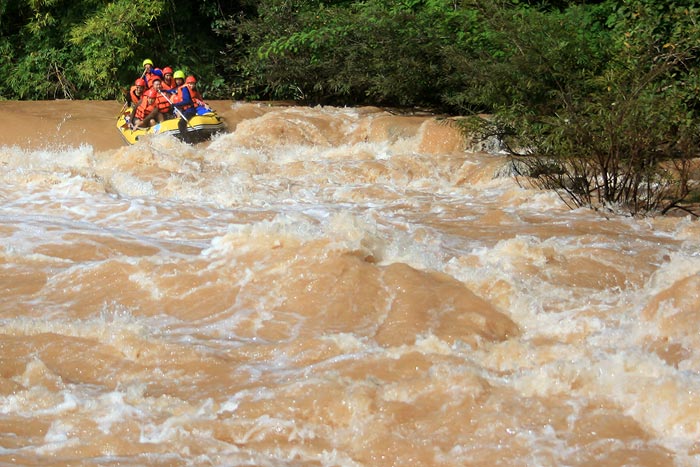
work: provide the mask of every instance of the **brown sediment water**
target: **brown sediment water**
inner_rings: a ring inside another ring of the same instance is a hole
[[[477,466],[692,466],[700,464],[700,223],[690,218],[635,219],[567,208],[555,193],[526,189],[504,174],[504,156],[473,151],[450,122],[427,115],[396,115],[377,108],[306,107],[220,101],[210,103],[227,121],[228,131],[193,147],[167,136],[149,138],[127,147],[115,127],[118,102],[0,102],[0,291],[0,465]]]

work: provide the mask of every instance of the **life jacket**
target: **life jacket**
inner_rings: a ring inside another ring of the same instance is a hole
[[[183,93],[183,87],[187,87],[190,93],[190,98],[191,102],[183,106],[177,106],[182,111],[184,111],[197,106],[195,102],[192,91],[186,84],[182,84],[177,90],[172,100],[173,104],[177,104],[178,103],[183,102],[184,98]]]
[[[131,105],[137,106],[141,100],[141,96],[143,93],[143,89],[141,95],[136,94],[136,90],[137,86],[133,85],[134,86],[131,86],[129,94],[130,94],[130,101]]]
[[[160,113],[165,114],[171,112],[172,108],[171,104],[168,101],[165,96],[160,93],[159,93],[157,97],[156,98],[155,105],[158,109]]]
[[[149,105],[148,98],[144,97],[139,105],[136,110],[135,114],[135,118],[142,120],[151,113],[156,106],[155,102]]]

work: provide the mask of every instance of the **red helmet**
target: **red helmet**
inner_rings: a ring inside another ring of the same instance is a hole
[[[196,83],[197,81],[195,77],[191,75],[186,77],[185,82],[186,84],[191,83]]]
[[[154,88],[151,88],[145,92],[144,95],[149,98],[156,98],[158,93],[157,92]]]
[[[137,86],[141,86],[145,87],[146,86],[146,82],[145,80],[141,78],[137,78],[135,81],[135,85]]]
[[[172,74],[173,72],[172,68],[168,67],[166,67],[162,69],[163,75],[168,74]]]

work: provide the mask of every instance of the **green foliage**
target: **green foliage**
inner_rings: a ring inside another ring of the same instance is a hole
[[[213,0],[194,2],[187,0],[154,0],[140,4],[125,0],[15,0],[11,2],[2,0],[0,4],[0,48],[4,52],[0,61],[0,73],[4,98],[28,99],[78,98],[105,99],[119,97],[141,72],[141,61],[148,56],[163,66],[167,64],[189,70],[200,78],[202,92],[212,98],[226,96],[229,92],[217,61],[221,47],[211,24],[234,11],[237,5]]]
[[[586,94],[591,86],[590,79],[600,73],[610,58],[610,36],[602,24],[606,14],[602,6],[597,8],[574,6],[564,11],[544,12],[530,7],[511,9],[494,4],[481,4],[479,13],[485,25],[475,54],[465,56],[461,54],[459,47],[450,47],[450,55],[458,78],[463,82],[454,84],[454,90],[444,97],[447,101],[457,107],[466,110],[494,111],[520,105],[538,114],[549,114]]]
[[[280,0],[267,0],[259,3],[256,16],[228,26],[236,35],[232,49],[247,45],[249,53],[238,61],[235,71],[241,76],[242,88],[255,95],[263,94],[279,98],[301,98],[311,102],[334,103],[370,103],[390,105],[434,105],[446,81],[443,51],[446,45],[456,40],[467,43],[467,32],[472,29],[475,16],[474,11],[460,8],[448,0],[385,1],[373,0],[362,2],[294,2],[294,6]]]
[[[697,102],[699,33],[694,19],[698,13],[695,7],[668,2],[628,1],[610,12],[607,23],[610,28],[605,34],[608,39],[604,58],[592,67],[576,61],[577,48],[564,54],[554,66],[541,68],[540,89],[551,91],[524,97],[519,87],[501,89],[507,99],[498,106],[496,118],[482,126],[483,134],[499,134],[508,145],[517,167],[538,187],[557,190],[574,206],[602,207],[635,215],[669,210],[682,205],[684,199],[690,195],[689,173],[691,160],[697,156],[700,139]],[[518,40],[524,57],[548,56],[557,44],[544,43],[545,52],[539,53],[535,44]],[[531,79],[536,75],[528,70],[538,68],[527,60],[517,62],[524,75]],[[574,79],[569,81],[558,66],[569,66]],[[532,28],[518,29],[520,37],[527,37]]]
[[[43,1],[19,2],[3,6],[2,31],[3,29],[2,48],[7,51],[0,64],[7,97],[16,96],[28,99],[39,99],[48,96],[64,97],[71,96],[74,89],[67,76],[64,64],[69,58],[63,49],[54,46],[60,37],[54,12],[60,5],[57,0]],[[10,19],[24,11],[27,15],[27,20],[20,24]]]
[[[75,68],[77,84],[90,92],[93,97],[103,99],[115,96],[119,90],[119,83],[115,81],[123,65],[134,58],[134,47],[136,39],[163,12],[165,0],[152,0],[134,9],[132,0],[118,0],[102,6],[83,23],[75,25],[70,31],[70,44],[76,46],[74,50],[79,51],[78,58]]]

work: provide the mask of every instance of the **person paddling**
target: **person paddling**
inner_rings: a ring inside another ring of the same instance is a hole
[[[194,92],[192,91],[196,83],[194,76],[188,76],[185,80],[185,84],[177,88],[177,91],[172,101],[175,107],[179,112],[181,117],[188,120],[196,114],[196,102],[194,99]]]
[[[196,103],[193,98],[191,91],[197,80],[192,76],[188,76],[185,80],[184,84],[178,87],[171,102],[173,106],[175,115],[180,117],[178,124],[179,131],[185,141],[188,142],[188,130],[189,120],[196,115]]]
[[[185,81],[190,89],[190,94],[196,108],[198,109],[203,107],[209,110],[209,106],[205,103],[201,94],[196,87],[197,82],[195,76],[188,76]]]

